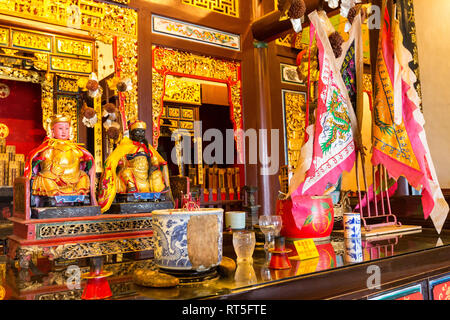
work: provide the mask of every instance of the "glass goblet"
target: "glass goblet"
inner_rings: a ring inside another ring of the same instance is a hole
[[[272,220],[274,227],[274,237],[276,237],[280,236],[280,234],[282,226],[282,220],[281,216],[275,215],[273,217],[272,215]]]
[[[274,237],[279,235],[282,225],[282,221],[281,216],[273,215],[264,215],[259,217],[259,226],[261,230],[265,236],[265,244],[264,249],[267,251],[274,248]]]

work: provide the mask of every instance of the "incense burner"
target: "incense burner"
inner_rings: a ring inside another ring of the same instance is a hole
[[[160,268],[179,271],[206,271],[220,264],[222,257],[223,209],[217,208],[200,208],[200,209],[189,211],[185,209],[161,210],[156,210],[152,212],[152,224],[154,235],[154,262]]]

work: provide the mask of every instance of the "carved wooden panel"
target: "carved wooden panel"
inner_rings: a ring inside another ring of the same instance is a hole
[[[235,17],[239,17],[239,0],[182,0],[182,3],[194,6],[199,8],[203,8],[211,11],[230,16]]]

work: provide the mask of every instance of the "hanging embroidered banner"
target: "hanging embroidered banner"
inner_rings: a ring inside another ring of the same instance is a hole
[[[397,0],[397,6],[398,14],[400,21],[400,29],[403,36],[403,44],[406,49],[411,53],[412,57],[411,61],[409,63],[409,67],[416,76],[416,80],[414,84],[414,87],[418,94],[420,98],[422,98],[419,65],[418,52],[416,30],[414,8],[413,1],[409,0]],[[422,111],[422,106],[420,103],[420,108]]]
[[[362,128],[363,108],[363,82],[362,78],[363,74],[363,48],[362,29],[361,16],[359,13],[354,19],[352,26],[349,32],[349,39],[342,46],[343,54],[337,60],[337,65],[340,71],[352,105],[358,121],[358,127]]]
[[[421,100],[419,92],[414,87],[418,80],[415,72],[411,67],[411,63],[414,62],[413,53],[409,51],[405,44],[404,40],[406,29],[404,25],[409,19],[399,17],[399,20],[395,19],[393,28],[396,70],[400,70],[400,84],[399,89],[394,88],[401,91],[401,103],[404,119],[408,133],[412,140],[412,145],[420,166],[423,176],[422,180],[416,185],[414,181],[410,182],[416,189],[422,188],[422,204],[425,218],[430,217],[438,233],[440,233],[447,217],[449,210],[449,206],[444,197],[438,181],[436,172],[428,145],[426,134],[424,128],[425,121],[421,109]]]
[[[292,195],[323,195],[327,184],[336,184],[339,177],[344,170],[349,172],[353,167],[356,158],[355,153],[355,136],[359,138],[357,122],[348,94],[325,30],[316,10],[309,15],[312,28],[316,29],[317,41],[317,46],[319,50],[320,75],[319,84],[319,96],[316,117],[312,161],[311,166],[306,175],[305,180]]]
[[[375,89],[373,113],[373,148],[372,165],[383,164],[391,177],[398,179],[402,174],[415,189],[422,189],[422,203],[425,220],[431,215],[431,217],[439,234],[449,210],[438,184],[427,143],[425,133],[423,128],[424,120],[420,110],[420,99],[413,85],[416,79],[414,74],[408,65],[412,58],[409,51],[403,46],[403,38],[398,21],[394,20],[393,28],[391,28],[388,9],[384,7],[384,19],[378,47],[377,64],[375,79]]]
[[[353,38],[346,53],[344,56],[345,57],[343,63],[341,67],[341,72],[346,88],[347,88],[352,105],[355,109],[356,103],[357,92],[356,83],[356,75],[355,52],[355,41]]]
[[[422,174],[418,162],[412,148],[411,141],[408,136],[404,121],[397,125],[394,120],[394,48],[391,34],[391,30],[389,14],[386,8],[378,48],[376,72],[374,80],[375,85],[373,115],[373,153],[372,162],[374,166],[381,164],[385,165],[391,175],[397,177],[403,174],[407,174],[411,178],[416,181],[421,179]]]

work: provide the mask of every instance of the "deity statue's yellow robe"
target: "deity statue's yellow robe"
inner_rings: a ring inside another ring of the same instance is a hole
[[[108,211],[115,197],[116,193],[136,193],[161,192],[167,187],[162,173],[159,166],[167,164],[166,162],[153,147],[134,141],[127,137],[124,137],[116,148],[110,155],[105,162],[104,171],[100,180],[100,185],[99,202],[102,212]]]
[[[47,138],[39,147],[32,151],[28,157],[24,175],[33,180],[32,187],[32,194],[42,196],[77,195],[87,195],[90,191],[90,179],[87,173],[83,170],[86,166],[89,170],[93,163],[93,157],[88,151],[76,143],[69,140],[51,139]]]

